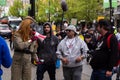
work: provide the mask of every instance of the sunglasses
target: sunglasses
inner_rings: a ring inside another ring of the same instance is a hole
[[[66,30],[66,32],[71,32],[73,30]]]

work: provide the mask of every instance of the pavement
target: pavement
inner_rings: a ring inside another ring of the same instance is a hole
[[[56,80],[64,80],[62,69],[62,67],[60,67],[60,68],[56,70]],[[87,74],[83,72],[82,75],[82,80],[90,80],[90,75]],[[47,73],[45,73],[44,80],[50,80],[47,78],[49,78]],[[84,70],[83,69],[83,71],[84,71]]]
[[[91,67],[88,65],[84,65],[83,68],[82,76],[82,80],[90,80],[91,71],[92,71]],[[3,76],[2,75],[3,80],[12,80],[10,79],[11,77],[11,72],[10,68],[8,69],[2,67],[3,71],[4,71]],[[64,80],[62,69],[62,67],[60,67],[60,68],[56,70],[56,80]],[[30,80],[36,80],[36,66],[33,65],[32,68],[32,79]],[[49,75],[48,77],[47,71],[44,75],[44,80],[49,80]],[[115,80],[115,76],[117,75],[113,75],[113,76],[112,80]]]
[[[4,72],[2,76],[3,80],[11,80],[11,69],[9,67],[8,69],[3,67],[2,68]],[[60,67],[60,68],[56,70],[56,80],[64,80],[62,69],[62,67]],[[32,68],[32,80],[36,80],[36,66],[33,65]],[[87,74],[83,72],[82,75],[82,80],[90,80],[90,75]],[[47,71],[44,75],[44,80],[49,80],[49,77]],[[84,69],[83,71],[85,71]]]

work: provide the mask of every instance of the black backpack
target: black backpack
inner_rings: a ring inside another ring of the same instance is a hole
[[[120,63],[120,42],[118,42],[118,61],[116,65],[114,66],[118,66]],[[110,40],[113,34],[110,34],[107,38],[107,46],[109,50],[110,48]]]

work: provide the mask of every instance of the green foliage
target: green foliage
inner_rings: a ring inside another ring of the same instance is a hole
[[[36,20],[40,22],[48,21],[49,17],[49,13],[50,15],[50,19],[51,21],[56,20],[56,16],[57,17],[59,13],[58,10],[60,9],[60,5],[58,0],[50,0],[50,3],[49,0],[37,0],[36,3],[36,10],[37,8],[36,13]],[[40,5],[39,6],[39,4],[40,4]]]
[[[102,7],[100,4],[99,6],[100,2],[98,4],[97,0],[67,0],[68,7],[68,11],[66,12],[66,16],[69,21],[71,18],[77,18],[79,20],[85,20],[89,22],[95,20],[93,19],[97,19],[98,13],[97,11],[101,12],[99,11],[101,10],[102,12]]]
[[[101,15],[102,11],[103,13],[102,4],[103,0],[99,0],[99,3],[98,0],[66,0],[67,6],[68,6],[68,10],[65,12],[64,13],[64,19],[68,19],[66,20],[70,21],[72,17],[73,18],[77,18],[77,20],[85,20],[89,22],[93,21],[93,20],[97,19],[98,16]],[[44,22],[49,20],[49,13],[50,15],[50,21],[62,21],[62,14],[63,12],[61,8],[61,3],[60,1],[62,0],[35,0],[35,19],[39,22]],[[23,6],[21,5],[23,5],[21,1],[22,0],[15,0],[13,6],[11,6],[9,11],[10,15],[17,16],[27,16],[28,14],[28,8],[31,6],[28,6],[23,9],[22,8]],[[21,11],[22,13],[22,14],[20,13]]]
[[[102,0],[99,0],[99,3],[98,0],[66,0],[66,1],[68,8],[69,9],[65,12],[64,13],[64,18],[68,20],[69,22],[71,19],[72,18],[77,18],[79,20],[85,20],[89,22],[94,20],[97,19],[98,15],[103,12],[102,6],[101,3],[102,5]],[[38,0],[37,4],[41,4],[37,6],[38,9],[36,17],[38,21],[48,21],[49,16],[48,15],[50,11],[50,14],[51,18],[50,16],[51,21],[56,20],[54,21],[58,21],[62,20],[62,13],[61,4],[60,0],[50,0],[50,6],[49,4],[49,0]]]
[[[22,0],[14,0],[14,2],[12,6],[10,7],[9,11],[9,15],[15,16],[19,17],[17,16],[20,16],[20,12],[21,12],[23,6],[21,5],[23,5],[21,1]]]

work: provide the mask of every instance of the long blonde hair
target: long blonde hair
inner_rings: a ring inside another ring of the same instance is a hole
[[[30,38],[31,31],[30,28],[30,24],[31,24],[35,21],[31,20],[34,18],[28,17],[27,17],[21,22],[20,27],[17,32],[20,34],[23,41],[28,41]]]

